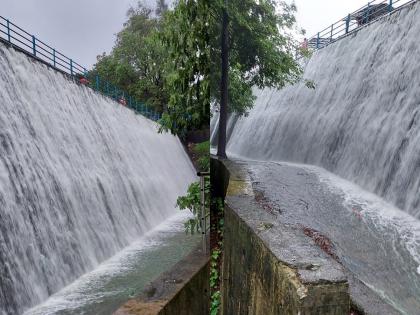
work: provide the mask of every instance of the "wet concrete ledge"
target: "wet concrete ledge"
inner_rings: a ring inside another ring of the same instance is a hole
[[[140,296],[134,299],[130,300],[119,308],[113,315],[171,315],[175,314],[180,315],[205,315],[209,313],[209,303],[210,299],[209,294],[209,256],[204,254],[200,245],[193,250],[189,255],[179,262],[170,270],[164,273],[157,279],[148,285]]]
[[[323,251],[298,228],[279,223],[268,210],[263,207],[256,200],[248,174],[241,166],[231,161],[225,160],[212,163],[222,165],[217,167],[219,170],[225,168],[230,177],[227,188],[225,212],[225,223],[222,302],[223,306],[223,314],[321,314],[326,315],[333,314],[342,315],[350,313],[351,303],[347,278],[342,266],[334,259]]]

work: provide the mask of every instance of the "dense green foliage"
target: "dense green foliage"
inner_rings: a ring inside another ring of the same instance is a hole
[[[161,37],[169,53],[171,63],[171,67],[166,80],[167,88],[170,95],[167,112],[161,122],[164,130],[169,130],[182,136],[187,130],[208,128],[210,113],[210,50],[209,43],[210,39],[209,28],[209,0],[179,0],[174,10],[166,15],[164,30]]]
[[[200,185],[199,181],[191,184],[188,189],[186,195],[178,197],[177,202],[177,207],[181,210],[189,210],[193,213],[194,217],[188,220],[185,224],[186,232],[192,234],[196,232],[200,231],[200,220],[201,206]],[[208,141],[194,145],[192,150],[195,156],[195,160],[197,161],[199,169],[204,172],[208,172],[210,170],[210,166],[209,141]],[[210,198],[210,184],[209,177],[205,177],[205,210],[207,214],[209,212]]]
[[[210,112],[210,103],[219,104],[221,63],[220,52],[222,10],[224,6],[224,0],[178,0],[173,10],[169,10],[165,0],[157,0],[157,8],[154,12],[140,3],[128,11],[127,20],[122,31],[118,33],[114,49],[109,55],[103,54],[98,57],[98,61],[91,73],[96,74],[163,114],[161,130],[169,130],[183,137],[189,130],[208,128]],[[244,114],[252,107],[255,99],[252,92],[252,87],[282,87],[286,84],[300,79],[302,71],[293,57],[297,45],[290,33],[294,29],[296,7],[283,1],[267,0],[229,0],[227,10],[229,17],[229,111]]]
[[[210,314],[215,315],[219,314],[219,311],[221,303],[220,280],[220,275],[218,265],[219,267],[219,262],[221,258],[221,250],[218,248],[213,250],[211,254],[210,277],[211,300],[210,309]]]
[[[132,96],[144,102],[161,113],[166,107],[169,97],[164,84],[166,73],[168,55],[167,50],[158,38],[162,28],[163,20],[167,7],[164,1],[158,1],[158,7],[155,16],[149,8],[144,6],[139,2],[138,6],[129,10],[127,14],[128,18],[122,31],[118,33],[115,45],[112,51],[109,55],[103,54],[98,56],[98,60],[90,74],[98,74],[103,79],[117,86],[118,88],[127,92]]]
[[[211,298],[210,305],[210,315],[216,315],[220,313],[221,299],[221,277],[223,248],[224,216],[224,201],[220,198],[212,198],[211,203],[212,210],[212,214],[217,214],[216,217],[219,218],[216,222],[212,228],[212,237],[217,241],[213,246],[211,250],[210,271],[210,294]]]
[[[178,197],[177,201],[177,205],[180,210],[190,210],[194,216],[185,223],[185,227],[186,233],[190,233],[193,234],[201,231],[200,220],[201,208],[201,204],[200,183],[196,182],[190,185],[185,196]],[[205,210],[207,214],[208,212],[210,201],[210,182],[207,177],[205,180]]]
[[[201,171],[206,171],[210,170],[210,141],[206,141],[195,145],[192,152],[196,153],[198,166]]]
[[[128,19],[122,31],[118,33],[114,49],[109,55],[103,54],[98,57],[98,61],[91,73],[97,74],[163,114],[161,130],[169,130],[183,137],[189,130],[208,128],[210,112],[210,103],[219,104],[221,63],[220,52],[221,30],[221,18],[224,0],[178,0],[173,10],[167,10],[167,5],[164,0],[157,0],[157,9],[153,12],[139,2],[138,6],[128,11]],[[255,99],[252,92],[252,87],[282,87],[286,84],[300,79],[303,71],[294,60],[293,55],[297,45],[290,33],[293,29],[295,22],[294,13],[297,8],[282,1],[268,0],[229,0],[227,9],[229,17],[229,111],[244,114],[252,107]]]
[[[177,1],[174,10],[169,10],[165,0],[157,0],[157,8],[154,12],[140,2],[137,6],[130,9],[127,14],[128,19],[122,31],[118,33],[115,45],[111,53],[98,56],[98,60],[90,73],[92,77],[97,74],[104,80],[108,81],[120,89],[125,91],[136,99],[140,100],[159,112],[164,114],[161,120],[162,130],[169,131],[182,137],[190,130],[208,128],[210,112],[209,106],[210,98],[210,88],[209,77],[210,57],[207,8],[206,1],[182,0]]]

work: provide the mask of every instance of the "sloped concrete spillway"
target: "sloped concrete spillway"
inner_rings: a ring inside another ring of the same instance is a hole
[[[363,263],[350,253],[358,247],[345,247],[347,267],[359,274],[361,279],[403,314],[420,314],[420,103],[420,46],[418,41],[420,32],[420,3],[417,1],[401,10],[383,18],[352,35],[316,52],[305,67],[305,78],[314,80],[317,89],[311,90],[301,84],[287,87],[280,91],[268,89],[256,92],[258,98],[248,117],[232,117],[228,124],[228,155],[249,159],[265,161],[288,161],[319,166],[358,185],[367,193],[373,193],[383,199],[381,203],[368,201],[367,195],[358,194],[357,201],[345,198],[349,205],[356,205],[356,210],[349,208],[350,213],[360,213],[362,219],[359,223],[369,224],[368,231],[376,231],[365,239],[355,237],[351,230],[346,232],[349,239],[366,249],[366,255],[373,255],[365,261],[384,261],[382,270],[368,270],[374,274],[364,276],[358,266]],[[337,220],[339,226],[348,224],[349,217],[331,213],[329,220]],[[213,144],[216,139],[217,116],[212,120]],[[378,244],[379,248],[386,248],[386,252],[374,251],[372,247],[361,245]],[[263,176],[261,180],[277,176],[277,170]],[[324,225],[323,232],[329,236],[333,233]],[[365,222],[363,215],[371,216]],[[378,280],[387,273],[387,279]],[[386,216],[386,221],[377,218]],[[287,179],[283,183],[287,188]]]
[[[60,73],[2,44],[0,48],[0,291],[0,314],[20,314],[26,309],[39,303],[133,242],[157,225],[176,214],[175,203],[177,196],[184,194],[189,183],[195,179],[194,170],[179,140],[168,134],[158,134],[156,124],[83,86],[79,86]]]

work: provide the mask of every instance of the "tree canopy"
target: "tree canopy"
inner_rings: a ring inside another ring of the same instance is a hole
[[[210,112],[209,108],[210,98],[210,78],[209,19],[208,15],[209,7],[207,0],[198,1],[190,0],[178,0],[173,10],[168,10],[168,6],[165,0],[157,0],[154,12],[140,1],[136,7],[131,7],[127,14],[128,19],[123,29],[117,36],[115,46],[109,55],[103,54],[98,56],[98,60],[91,73],[96,74],[152,107],[163,115],[161,122],[161,129],[183,136],[191,130],[208,128]]]
[[[175,133],[182,135],[187,130],[209,128],[210,110],[210,45],[210,39],[209,26],[210,18],[208,14],[210,8],[209,4],[211,0],[179,0],[174,10],[169,12],[166,16],[163,32],[161,37],[165,46],[169,52],[170,64],[166,82],[166,87],[170,95],[167,112],[163,116],[162,123],[163,129],[168,129]]]
[[[271,87],[280,88],[288,83],[298,81],[302,74],[302,70],[292,57],[296,45],[290,33],[294,28],[296,7],[283,1],[267,0],[228,0],[226,8],[223,0],[177,0],[173,9],[169,10],[165,0],[156,0],[157,9],[153,11],[141,3],[127,11],[127,20],[122,31],[118,33],[114,49],[109,55],[103,54],[99,56],[93,72],[162,113],[161,130],[168,130],[183,137],[189,130],[209,128],[210,104],[220,105],[222,15],[225,9],[229,19],[228,37],[229,59],[228,111],[244,115],[253,106],[255,99],[252,92],[253,87]]]
[[[123,30],[117,34],[115,45],[112,51],[109,55],[103,54],[99,56],[92,72],[100,75],[100,77],[119,87],[137,99],[141,100],[160,112],[165,110],[169,97],[164,84],[168,55],[166,50],[159,38],[167,6],[164,0],[160,0],[154,15],[151,9],[144,6],[140,1],[136,7],[130,8],[127,13],[128,20],[125,22]]]

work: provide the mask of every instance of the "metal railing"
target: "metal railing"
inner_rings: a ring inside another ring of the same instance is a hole
[[[10,21],[10,20],[0,16],[0,39],[2,39],[11,45],[18,48],[33,57],[44,62],[58,70],[67,74],[79,80],[79,82],[117,101],[123,105],[152,120],[156,121],[161,119],[161,114],[155,111],[145,104],[132,97],[106,80],[102,80],[99,75],[92,74],[84,67],[70,58],[66,56],[41,40],[34,35],[26,31]]]
[[[202,236],[202,241],[203,253],[207,254],[208,250],[207,245],[208,239],[207,235],[210,229],[210,224],[207,224],[210,216],[210,214],[207,207],[206,206],[206,197],[205,192],[206,180],[208,180],[210,175],[210,172],[198,172],[197,174],[200,178],[200,228]]]
[[[419,0],[373,0],[361,8],[347,15],[347,16],[318,33],[309,39],[307,44],[310,49],[316,50],[321,49],[342,38],[368,24],[378,19],[382,16],[388,14],[409,4]]]

